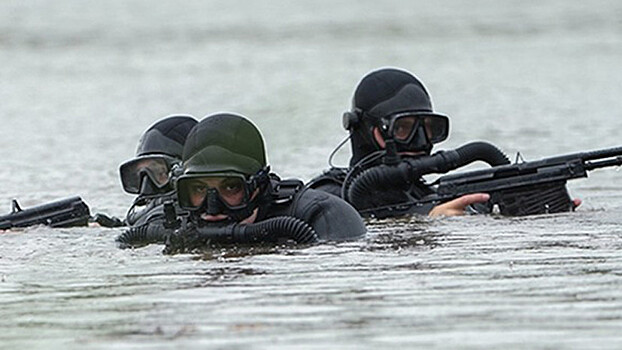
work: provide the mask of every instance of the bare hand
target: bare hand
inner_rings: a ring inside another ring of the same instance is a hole
[[[489,200],[490,196],[485,193],[476,193],[472,194],[465,195],[445,203],[436,206],[429,212],[428,216],[432,217],[441,216],[453,216],[464,215],[466,207],[471,204],[485,202]]]

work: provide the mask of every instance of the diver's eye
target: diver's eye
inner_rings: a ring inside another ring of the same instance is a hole
[[[165,184],[169,179],[169,172],[164,169],[163,169],[155,174],[158,182],[161,184]]]
[[[404,140],[408,138],[412,131],[416,123],[416,119],[411,117],[407,117],[399,119],[395,122],[393,133],[395,138],[399,140]]]
[[[434,120],[431,118],[427,117],[423,119],[424,123],[424,127],[427,134],[427,135],[432,136],[430,135],[435,135],[435,131],[437,131],[433,129],[437,126],[434,124]]]
[[[208,187],[207,185],[201,184],[191,184],[189,187],[190,194],[193,195],[202,195],[202,196],[206,195]]]
[[[219,193],[220,193],[225,196],[230,196],[239,194],[243,192],[244,190],[244,185],[242,181],[238,179],[231,179],[233,180],[228,180],[223,183],[219,187]]]

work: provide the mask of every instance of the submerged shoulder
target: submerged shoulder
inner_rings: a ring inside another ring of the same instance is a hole
[[[366,230],[362,219],[358,213],[351,205],[340,198],[329,193],[309,188],[306,188],[297,193],[293,203],[292,214],[304,220],[313,226],[322,240],[346,240],[358,238],[365,234]]]

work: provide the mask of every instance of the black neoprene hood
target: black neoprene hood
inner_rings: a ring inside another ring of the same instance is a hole
[[[214,174],[235,173],[249,176],[255,174],[267,165],[266,153],[262,135],[255,125],[246,118],[240,115],[229,113],[218,113],[206,117],[193,128],[187,138],[183,153],[184,174]]]
[[[366,156],[380,149],[372,134],[372,128],[379,125],[381,118],[403,112],[413,112],[434,114],[431,98],[423,83],[412,74],[407,71],[396,68],[382,68],[373,71],[364,76],[357,86],[352,99],[352,111],[358,113],[359,121],[357,125],[351,129],[352,158],[350,160],[351,167]]]
[[[189,115],[172,115],[162,119],[154,124],[145,131],[139,140],[138,146],[136,152],[136,156],[143,156],[151,154],[165,154],[175,158],[181,159],[186,138],[192,128],[198,123],[196,119]]]
[[[405,111],[428,112],[433,112],[431,99],[426,89],[420,80],[413,75],[405,71],[393,68],[384,68],[372,72],[366,75],[357,86],[352,101],[353,107],[364,112],[374,117],[380,118],[391,114]]]

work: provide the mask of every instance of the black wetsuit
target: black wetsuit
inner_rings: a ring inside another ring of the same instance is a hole
[[[96,214],[96,221],[105,227],[114,227],[127,226],[130,228],[117,238],[117,242],[122,242],[124,247],[140,246],[152,243],[164,243],[166,236],[165,224],[167,219],[165,212],[165,204],[172,203],[175,212],[179,216],[183,211],[178,204],[175,192],[169,192],[157,197],[153,197],[148,199],[138,197],[128,211],[125,219],[121,220],[115,217],[109,217],[103,214]],[[140,235],[136,234],[136,229],[142,230]]]
[[[366,228],[359,214],[350,204],[335,196],[330,195],[323,191],[308,188],[304,187],[302,182],[298,180],[286,180],[282,181],[272,180],[272,201],[265,207],[260,208],[256,222],[278,216],[290,216],[300,219],[312,226],[321,241],[337,241],[357,239],[366,233]]]
[[[134,203],[127,212],[125,219],[122,220],[116,217],[101,213],[94,214],[94,221],[104,227],[121,227],[125,226],[132,227],[140,227],[145,225],[154,223],[157,225],[162,225],[165,220],[164,204],[170,202],[174,203],[174,207],[177,212],[181,212],[182,211],[177,204],[177,201],[175,193],[168,193],[159,197],[151,198],[148,200],[137,198]]]
[[[126,225],[132,227],[141,226],[154,221],[162,221],[165,219],[164,214],[164,208],[163,210],[164,203],[169,202],[177,203],[176,194],[175,192],[171,192],[158,197],[153,198],[146,200],[144,205],[137,205],[136,203],[140,203],[140,200],[135,201],[135,203],[128,211],[125,220]],[[176,204],[176,209],[179,209]]]

